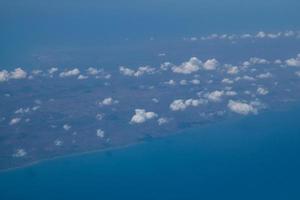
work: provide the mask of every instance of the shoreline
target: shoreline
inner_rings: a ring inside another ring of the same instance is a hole
[[[109,151],[113,151],[117,150],[124,149],[141,144],[148,142],[146,141],[138,141],[118,146],[110,147],[102,149],[86,151],[76,153],[72,153],[64,155],[55,156],[51,158],[46,158],[31,162],[27,164],[21,166],[6,168],[8,169],[0,169],[0,174],[3,173],[25,168],[30,167],[34,165],[39,164],[46,161],[51,161],[53,160],[66,158],[84,155],[103,152]],[[215,122],[211,122],[197,126],[192,127],[185,129],[176,131],[171,134],[166,135],[152,138],[156,140],[179,135],[180,135],[184,133],[184,132],[188,132],[195,128],[203,127],[213,125],[227,121],[233,120],[233,121],[246,119],[252,116],[252,115],[248,116],[244,116],[232,117]],[[281,108],[277,108],[273,110],[267,109],[261,112],[259,115],[264,115],[271,112],[271,113],[286,112],[291,109],[296,107],[300,109],[299,104],[294,104],[294,103],[287,106]]]

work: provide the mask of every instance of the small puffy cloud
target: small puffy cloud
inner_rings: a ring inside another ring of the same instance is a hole
[[[257,93],[260,95],[267,95],[269,92],[267,89],[260,87],[257,89]]]
[[[265,72],[267,73],[263,73],[256,76],[256,77],[260,79],[265,79],[273,77],[271,76],[273,75],[269,72]]]
[[[78,78],[79,80],[83,80],[88,79],[88,76],[83,75],[79,75]]]
[[[222,81],[222,83],[229,84],[233,84],[234,82],[234,81],[227,78],[224,78]]]
[[[80,74],[80,70],[78,68],[74,68],[74,69],[67,71],[62,72],[58,75],[63,78],[66,77],[76,76]]]
[[[236,101],[230,100],[227,106],[228,106],[229,109],[233,112],[243,115],[247,115],[253,113],[253,114],[257,114],[257,108],[255,108],[255,106],[250,103],[250,104],[238,101]]]
[[[0,71],[0,82],[8,81],[10,76],[9,77],[9,72],[5,70],[1,70],[3,71]]]
[[[229,68],[228,66],[227,73],[230,74],[237,74],[239,72],[239,68],[236,66],[230,66]]]
[[[177,84],[176,83],[174,80],[170,80],[165,82],[164,83],[164,84],[173,86]]]
[[[105,106],[109,106],[114,104],[118,104],[120,102],[118,100],[114,100],[112,97],[108,97],[104,99],[100,102],[99,101],[99,105]]]
[[[71,126],[67,124],[64,124],[63,127],[63,129],[67,131],[71,129]]]
[[[49,69],[48,72],[49,74],[53,74],[58,71],[58,68],[54,67],[53,67]]]
[[[261,31],[260,32],[259,31],[255,37],[258,38],[262,38],[260,39],[267,37],[267,34],[265,32]]]
[[[169,119],[167,118],[162,117],[157,120],[158,124],[159,126],[160,124],[160,126],[169,122]]]
[[[98,75],[98,74],[103,72],[103,69],[98,69],[91,67],[90,67],[86,70],[87,72],[87,74],[92,75]]]
[[[296,67],[300,67],[300,54],[298,54],[296,58],[291,58],[285,61],[285,62],[287,66]]]
[[[15,118],[12,118],[9,124],[10,125],[14,125],[18,124],[21,120],[21,118],[17,118],[19,117]]]
[[[105,132],[101,129],[97,129],[96,132],[96,136],[100,138],[104,138],[105,134]]]
[[[200,83],[201,82],[197,79],[194,79],[190,81],[191,83],[195,85],[199,85]]]
[[[213,102],[217,102],[221,101],[222,96],[224,95],[224,91],[219,91],[217,90],[210,93],[207,93],[206,96],[208,100]]]
[[[27,77],[27,72],[25,71],[21,68],[16,68],[14,71],[10,72],[10,78],[13,79],[23,79]]]
[[[57,139],[54,141],[54,145],[57,146],[62,146],[63,142],[62,140]]]
[[[203,65],[203,69],[208,70],[215,70],[218,65],[219,65],[219,63],[216,59],[212,58],[214,59],[210,59],[206,61]]]
[[[177,99],[173,101],[170,105],[171,106],[169,106],[172,111],[182,111],[189,107],[196,107],[200,105],[200,104],[204,104],[206,102],[202,99],[186,99],[188,100],[181,99]]]
[[[12,156],[16,158],[18,158],[23,157],[27,155],[27,152],[23,149],[17,149],[16,151]]]
[[[245,67],[253,65],[259,65],[257,64],[262,65],[269,64],[271,63],[267,60],[262,58],[255,57],[251,57],[249,60],[244,62],[243,65],[243,66],[247,66]]]
[[[133,76],[137,77],[141,76],[145,74],[151,74],[155,73],[155,69],[149,66],[142,66],[137,69],[138,70],[133,70],[129,68],[127,68],[123,66],[122,65],[119,69],[120,73],[126,76]]]
[[[131,119],[130,123],[134,124],[138,124],[143,123],[148,120],[158,117],[158,115],[156,113],[152,112],[146,112],[146,110],[142,109],[135,109],[135,113]]]
[[[300,71],[298,71],[296,72],[295,73],[299,78],[300,76]]]
[[[190,74],[196,72],[201,68],[199,67],[203,64],[202,63],[198,58],[194,57],[191,57],[189,61],[185,62],[178,66],[174,66],[172,67],[172,71],[175,73],[186,74]]]

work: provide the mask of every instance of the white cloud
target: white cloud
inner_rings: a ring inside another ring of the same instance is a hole
[[[189,61],[183,63],[179,66],[174,66],[172,67],[172,71],[175,73],[186,74],[190,74],[198,71],[199,70],[202,63],[199,59],[195,57],[191,57]]]
[[[21,118],[17,118],[19,117],[15,118],[12,118],[9,124],[9,125],[13,125],[18,124],[21,120]]]
[[[157,120],[157,121],[160,126],[169,122],[169,119],[168,118],[164,118],[162,117]]]
[[[287,66],[296,67],[300,67],[300,54],[298,54],[296,58],[291,58],[285,61],[285,62]]]
[[[136,71],[129,68],[127,68],[123,66],[122,65],[119,69],[120,73],[126,76],[133,76],[137,77],[141,76],[145,74],[151,74],[155,73],[155,69],[149,66],[143,66],[139,67]]]
[[[239,70],[237,66],[230,66],[229,68],[228,66],[227,73],[230,74],[236,74],[240,71]]]
[[[229,109],[233,112],[243,115],[247,115],[251,113],[256,114],[257,114],[258,111],[257,110],[253,105],[246,103],[242,103],[244,102],[230,100],[227,106],[228,106]]]
[[[172,86],[176,85],[176,82],[174,80],[170,80],[163,83],[167,85],[172,85]]]
[[[219,65],[219,63],[216,59],[212,58],[214,59],[210,59],[206,61],[203,65],[203,69],[208,70],[215,70],[218,65]]]
[[[98,74],[103,72],[103,69],[98,69],[91,67],[90,67],[86,70],[87,72],[87,74],[92,75],[98,75]]]
[[[96,132],[96,136],[100,138],[104,138],[105,134],[105,132],[101,129],[97,129]]]
[[[206,96],[207,97],[209,101],[217,102],[221,101],[222,96],[224,95],[224,91],[219,91],[217,90],[210,93],[207,93]]]
[[[5,70],[1,70],[3,71],[0,71],[0,82],[8,81],[9,79],[9,72]]]
[[[88,79],[88,76],[83,75],[79,75],[78,78],[79,80],[83,80]]]
[[[18,158],[23,157],[27,155],[27,152],[23,149],[17,149],[15,153],[13,154],[13,158],[14,157]]]
[[[143,123],[148,120],[158,117],[158,115],[156,113],[152,112],[147,112],[143,109],[135,109],[135,113],[131,119],[130,123],[134,124],[138,124]]]
[[[201,82],[197,79],[194,79],[190,81],[191,83],[195,85],[199,85],[200,83]]]
[[[206,101],[202,99],[186,99],[188,100],[181,99],[177,99],[173,101],[170,105],[171,106],[169,106],[172,111],[182,111],[189,107],[196,107],[200,105],[200,104],[204,104]]]
[[[104,99],[100,102],[99,101],[99,105],[109,106],[114,104],[118,104],[120,102],[118,100],[114,100],[112,97],[108,97]]]
[[[52,74],[58,71],[58,68],[54,67],[53,67],[49,69],[48,72],[50,74]]]
[[[273,75],[269,72],[265,72],[267,73],[263,73],[256,76],[257,78],[264,79],[271,78],[272,76]]]
[[[71,129],[71,126],[67,124],[64,124],[63,127],[63,129],[67,131]]]
[[[57,138],[54,142],[54,145],[57,146],[61,146],[63,143],[64,142],[58,139]]]
[[[267,95],[269,92],[267,89],[260,87],[257,89],[257,93],[261,95]]]
[[[296,72],[295,73],[299,78],[300,76],[300,71],[298,71]]]
[[[62,72],[58,75],[63,78],[65,77],[76,76],[80,74],[80,70],[78,68],[74,68],[74,69],[67,71]]]
[[[222,81],[222,83],[229,84],[233,84],[234,82],[234,81],[227,78],[224,78]]]
[[[267,60],[262,58],[255,57],[251,57],[249,60],[244,62],[243,65],[243,66],[247,66],[245,67],[252,65],[263,65],[271,63]]]
[[[27,77],[27,72],[20,68],[16,68],[14,71],[10,72],[10,78],[13,79],[22,79]]]

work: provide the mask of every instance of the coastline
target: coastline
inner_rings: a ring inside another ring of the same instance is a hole
[[[285,105],[281,107],[278,107],[273,110],[269,108],[268,108],[257,115],[243,116],[237,116],[231,117],[217,121],[213,122],[209,122],[205,124],[197,125],[191,127],[176,131],[171,134],[155,137],[152,138],[156,140],[160,139],[181,135],[187,132],[192,132],[193,129],[198,128],[204,128],[208,126],[212,126],[223,122],[228,122],[232,121],[236,123],[237,121],[242,120],[248,119],[252,117],[255,117],[272,113],[278,113],[287,112],[292,109],[295,108],[300,109],[299,102],[297,101],[295,102],[288,104],[290,105]],[[112,151],[129,148],[129,147],[139,145],[147,142],[148,141],[136,140],[138,141],[127,144],[100,149],[81,152],[73,153],[51,157],[52,158],[46,158],[31,162],[27,164],[21,165],[23,166],[12,167],[5,169],[0,169],[0,174],[3,173],[26,168],[42,163],[46,161],[51,161],[59,159],[74,157],[83,155]]]

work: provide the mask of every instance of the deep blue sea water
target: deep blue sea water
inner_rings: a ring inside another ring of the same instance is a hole
[[[70,199],[74,200],[81,199],[174,199],[228,199],[232,200],[249,199],[295,200],[300,198],[299,188],[300,184],[300,161],[299,157],[300,147],[300,106],[293,106],[287,110],[274,112],[269,111],[260,115],[236,119],[232,119],[190,130],[178,135],[152,141],[113,151],[95,153],[47,161],[25,168],[5,172],[0,174],[0,194],[2,200],[33,199]]]

